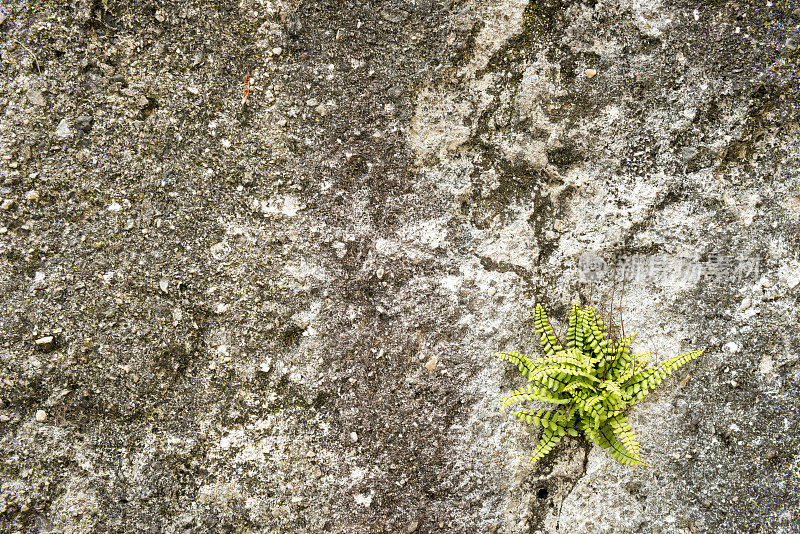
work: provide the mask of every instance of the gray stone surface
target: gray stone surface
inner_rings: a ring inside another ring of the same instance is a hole
[[[797,2],[482,0],[302,1],[297,0],[41,2],[18,0],[0,6],[0,532],[545,532],[592,533],[796,532],[800,506],[798,402],[800,342],[800,149]],[[501,393],[523,382],[492,353],[511,348],[537,353],[530,312],[540,299],[560,326],[573,298],[611,309],[656,362],[693,347],[708,351],[630,411],[650,468],[627,469],[579,438],[567,440],[530,472],[523,466],[538,434],[497,411]],[[610,268],[588,281],[586,265],[608,266],[625,257],[640,263],[621,291],[624,271]],[[251,75],[249,96],[243,104],[246,72]]]

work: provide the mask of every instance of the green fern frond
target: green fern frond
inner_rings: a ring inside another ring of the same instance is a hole
[[[640,353],[635,355],[634,364],[634,372],[638,372],[644,369],[644,368],[650,355],[649,351],[646,353]]]
[[[647,353],[641,353],[631,355],[631,362],[618,377],[618,382],[622,385],[632,378],[634,374],[643,370],[646,363],[647,357],[650,355]]]
[[[671,358],[663,363],[652,369],[635,373],[623,386],[624,391],[631,396],[636,401],[640,400],[656,387],[668,376],[678,368],[701,355],[704,351],[691,351]]]
[[[537,446],[529,458],[527,465],[528,468],[532,468],[534,464],[549,453],[562,439],[563,433],[560,434],[548,428],[549,429],[544,429],[542,436]]]
[[[574,349],[579,346],[582,347],[583,343],[582,328],[580,338],[578,336],[578,326],[580,321],[579,316],[580,312],[576,303],[573,303],[570,315],[566,337],[566,345],[567,349]]]
[[[535,379],[538,383],[554,392],[561,393],[567,385],[571,382],[566,375],[560,374],[555,376],[549,375],[543,375],[539,376]]]
[[[635,339],[636,335],[634,334],[624,338],[613,344],[613,358],[610,370],[612,376],[616,378],[622,375],[627,368],[631,366],[632,361],[631,350],[631,346]]]
[[[575,349],[569,349],[565,351],[563,350],[556,352],[550,356],[546,356],[533,361],[532,365],[536,368],[545,366],[549,364],[568,364],[581,369],[588,369],[591,363],[591,359]]]
[[[612,457],[626,465],[647,465],[639,455],[639,444],[629,422],[622,412],[643,397],[679,367],[700,356],[703,351],[692,351],[672,358],[650,370],[644,370],[647,354],[635,354],[630,351],[636,335],[618,339],[609,333],[599,313],[591,305],[580,308],[573,303],[565,339],[566,351],[562,346],[552,327],[542,306],[537,304],[535,314],[535,327],[545,355],[537,359],[531,359],[518,352],[498,352],[496,356],[515,365],[523,375],[539,387],[530,385],[511,392],[503,398],[501,409],[523,401],[538,401],[566,407],[558,409],[518,409],[513,413],[521,421],[543,427],[543,433],[528,462],[529,468],[551,451],[564,435],[576,436],[580,431],[591,441],[606,450]]]
[[[579,377],[594,381],[598,381],[598,379],[582,369],[566,364],[552,364],[538,368],[529,376],[529,380],[539,380],[541,376],[556,377],[566,376],[567,377]]]
[[[606,421],[617,436],[618,440],[631,455],[638,457],[639,453],[639,445],[634,432],[627,418],[624,415],[621,414],[611,417]]]
[[[584,403],[580,406],[580,410],[583,414],[584,418],[591,421],[593,428],[598,429],[606,415],[606,410],[604,409],[603,402],[604,399],[602,395],[596,395],[591,397]]]
[[[555,333],[541,304],[537,304],[535,311],[535,330],[540,337],[540,341],[546,357],[551,356],[556,353],[564,351]]]
[[[599,385],[599,387],[612,395],[615,399],[613,404],[621,406],[626,405],[627,401],[631,401],[631,396],[622,389],[617,382],[610,380],[606,380]]]
[[[584,309],[582,325],[583,325],[584,343],[583,342],[584,350],[588,352],[587,348],[591,349],[595,356],[600,357],[603,353],[605,348],[610,342],[605,331],[605,325],[596,310],[590,306],[586,306]]]
[[[570,403],[572,399],[568,398],[562,398],[557,395],[552,393],[548,390],[535,388],[531,386],[527,386],[511,392],[504,397],[501,407],[501,411],[509,406],[520,402],[531,401],[540,401],[555,404],[566,404]]]
[[[575,377],[567,386],[563,388],[562,393],[566,394],[575,392],[579,390],[582,390],[593,393],[597,393],[597,389],[591,382],[580,377]]]
[[[553,411],[530,409],[521,409],[514,412],[514,415],[522,421],[527,424],[546,426],[543,422],[549,421],[553,415]]]
[[[509,362],[515,365],[522,374],[526,376],[533,370],[535,361],[518,352],[511,352],[503,351],[495,354],[495,357]]]
[[[639,457],[639,445],[632,430],[628,421],[624,416],[618,415],[607,420],[606,424],[602,425],[598,431],[599,439],[599,445],[608,451],[610,455],[619,461],[624,464],[633,466],[642,465],[649,465]]]

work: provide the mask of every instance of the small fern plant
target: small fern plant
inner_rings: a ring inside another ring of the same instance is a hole
[[[518,352],[498,352],[496,356],[517,366],[520,372],[535,384],[511,392],[504,397],[501,409],[526,401],[541,401],[557,406],[551,409],[519,409],[513,414],[524,422],[543,427],[543,433],[527,464],[529,468],[546,455],[559,443],[564,435],[577,436],[580,431],[592,442],[607,450],[612,457],[626,465],[649,465],[639,456],[639,444],[624,411],[645,396],[678,368],[701,355],[703,351],[693,351],[678,355],[651,369],[644,370],[647,354],[632,354],[631,349],[636,334],[616,339],[607,329],[599,313],[591,306],[579,307],[573,303],[564,344],[559,340],[550,324],[543,307],[539,303],[535,311],[535,327],[545,355],[537,359],[531,359]]]

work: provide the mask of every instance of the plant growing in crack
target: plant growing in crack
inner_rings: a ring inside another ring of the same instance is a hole
[[[564,344],[558,339],[542,306],[537,304],[535,314],[535,327],[545,355],[537,359],[531,359],[518,352],[498,352],[496,356],[517,366],[520,372],[535,384],[511,392],[504,397],[501,409],[526,401],[541,401],[556,405],[553,409],[519,409],[513,414],[524,422],[543,427],[543,433],[527,464],[529,468],[553,449],[566,434],[577,436],[580,431],[592,442],[607,450],[612,457],[626,465],[649,465],[639,457],[639,444],[628,420],[624,414],[626,409],[643,398],[665,378],[681,366],[701,355],[703,351],[692,351],[673,357],[652,369],[644,370],[647,354],[632,354],[631,349],[636,334],[617,338],[606,327],[599,313],[591,306],[579,307],[573,303]]]

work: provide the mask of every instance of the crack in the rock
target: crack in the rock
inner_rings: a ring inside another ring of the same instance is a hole
[[[587,470],[589,454],[591,447],[587,447],[584,449],[585,453],[583,461],[582,470],[575,478],[572,485],[560,502],[557,517],[556,528],[557,532],[560,528],[560,523],[562,512],[564,502],[566,501],[582,478],[585,476]]]
[[[538,286],[533,280],[533,274],[527,269],[523,267],[505,262],[496,260],[482,255],[474,254],[479,260],[483,268],[489,271],[504,272],[513,272],[529,285],[529,287],[536,289]]]

